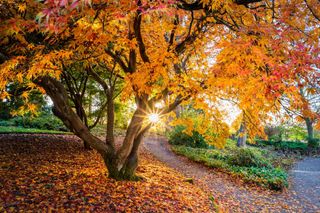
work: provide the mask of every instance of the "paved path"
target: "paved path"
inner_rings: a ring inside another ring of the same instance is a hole
[[[165,139],[163,138],[146,138],[143,146],[164,163],[182,173],[187,177],[191,177],[195,180],[195,184],[199,185],[205,190],[212,194],[213,198],[218,202],[223,210],[228,210],[231,212],[297,212],[320,213],[320,159],[308,158],[298,163],[291,172],[291,185],[287,191],[283,192],[276,192],[259,188],[242,183],[241,180],[236,180],[223,173],[214,170],[193,162],[183,157],[178,156],[171,152]]]
[[[297,192],[297,196],[300,198],[307,200],[315,204],[320,208],[320,158],[313,158],[309,157],[307,158],[306,158],[302,161],[298,162],[294,167],[291,172],[292,182],[292,186],[293,190]]]

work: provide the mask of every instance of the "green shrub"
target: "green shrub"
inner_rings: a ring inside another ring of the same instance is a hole
[[[238,167],[234,166],[232,167],[231,168],[232,172],[238,174],[243,177],[245,181],[250,182],[256,183],[256,184],[267,187],[273,190],[280,190],[286,187],[288,187],[288,180],[287,182],[288,177],[286,172],[280,168],[252,167]]]
[[[307,137],[307,133],[306,129],[300,126],[296,125],[289,127],[287,131],[288,139],[288,140],[295,141],[299,141],[303,140]]]
[[[305,151],[307,148],[307,144],[305,143],[289,141],[281,141],[283,142],[275,143],[274,144],[274,145],[277,150],[281,150],[288,151],[286,150],[301,151]]]
[[[308,138],[308,147],[313,148],[318,148],[320,143],[320,139],[316,138]]]
[[[253,149],[247,148],[238,148],[240,149],[235,149],[231,154],[229,158],[229,161],[231,165],[234,165],[248,167],[266,167],[270,168],[271,166],[271,164],[258,152]]]
[[[168,134],[169,143],[173,145],[182,145],[190,147],[199,148],[208,148],[208,144],[205,141],[201,134],[200,135],[197,131],[193,131],[191,136],[184,133],[183,131],[185,128],[184,126],[178,125],[179,126],[175,126],[172,131]]]
[[[224,172],[242,177],[244,181],[257,184],[274,190],[280,190],[288,186],[287,177],[288,179],[286,172],[280,168],[276,168],[270,163],[274,161],[272,154],[266,151],[259,150],[258,148],[233,148],[233,145],[222,150],[214,149],[207,149],[195,148],[183,146],[172,146],[173,151],[178,154],[183,155],[196,162],[198,162],[212,168],[216,168]]]
[[[225,162],[223,160],[215,159],[210,159],[210,160],[205,162],[205,165],[212,168],[223,169],[228,169],[229,165]]]
[[[26,128],[34,128],[46,130],[66,131],[67,131],[67,129],[64,125],[59,119],[54,116],[50,114],[43,114],[37,117],[27,117],[29,116],[21,117],[16,117],[6,122],[8,127],[9,125],[7,124],[12,124],[9,126],[23,127]]]
[[[297,141],[282,141],[278,142],[265,140],[256,140],[256,144],[252,145],[255,146],[262,147],[271,146],[275,147],[276,150],[285,151],[300,151],[302,152],[306,150],[307,149],[307,145],[308,144]]]
[[[11,120],[3,120],[1,121],[0,122],[0,126],[8,127],[9,126],[13,126],[14,124],[15,123]]]

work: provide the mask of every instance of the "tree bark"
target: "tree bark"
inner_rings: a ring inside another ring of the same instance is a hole
[[[67,127],[71,130],[79,137],[93,148],[97,150],[101,155],[106,155],[104,154],[111,152],[110,147],[98,138],[91,134],[88,128],[82,121],[77,114],[73,111],[71,107],[68,103],[68,99],[67,92],[64,87],[62,83],[55,79],[51,77],[47,76],[42,77],[37,79],[35,83],[44,88],[46,92],[50,97],[53,101],[54,105],[53,111],[55,115],[61,119]]]
[[[308,136],[308,140],[312,140],[314,138],[313,123],[311,119],[310,118],[306,118],[304,119],[306,123]]]
[[[133,140],[133,143],[132,148],[130,153],[126,159],[123,165],[119,165],[120,161],[116,158],[120,156],[111,157],[111,158],[107,156],[104,160],[109,172],[109,177],[118,180],[138,180],[141,178],[137,176],[136,176],[135,172],[138,165],[138,150],[141,143],[146,132],[150,129],[151,125],[150,123],[149,125],[143,128],[136,136]]]
[[[91,134],[88,128],[76,113],[72,109],[70,105],[69,107],[67,93],[62,83],[52,77],[46,76],[40,78],[35,82],[46,90],[46,92],[51,98],[54,104],[53,110],[55,115],[61,119],[68,128],[72,129],[73,132],[84,141],[88,143],[89,145],[100,153],[104,161],[109,173],[109,177],[119,180],[135,180],[139,179],[135,176],[135,172],[138,165],[138,149],[144,135],[152,125],[150,124],[142,128],[146,107],[147,97],[137,98],[137,109],[133,116],[127,131],[123,144],[119,150],[115,150],[113,134],[113,121],[114,117],[113,106],[113,102],[110,100],[108,114],[109,123],[107,127],[108,135],[106,142],[104,142]]]
[[[108,95],[107,100],[107,122],[106,139],[106,143],[107,143],[111,144],[113,148],[115,148],[114,141],[114,107],[113,94],[111,91],[106,95]]]
[[[238,133],[237,146],[240,147],[245,147],[246,145],[246,140],[247,136],[246,133],[245,124],[242,122],[240,126],[240,128],[238,132],[240,133]]]

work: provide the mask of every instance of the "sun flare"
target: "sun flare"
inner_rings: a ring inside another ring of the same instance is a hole
[[[151,123],[155,123],[159,121],[160,119],[159,114],[153,113],[152,113],[148,115],[148,118]]]

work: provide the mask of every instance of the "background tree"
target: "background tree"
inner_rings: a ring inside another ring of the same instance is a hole
[[[315,71],[312,75],[300,80],[297,84],[303,84],[299,82],[304,82],[304,87],[300,87],[299,92],[299,100],[291,100],[288,97],[284,96],[280,99],[281,107],[284,109],[288,116],[296,119],[301,122],[301,121],[305,123],[307,131],[308,137],[308,141],[312,141],[314,138],[314,126],[318,123],[320,116],[320,89],[319,85],[320,73],[316,68]]]

